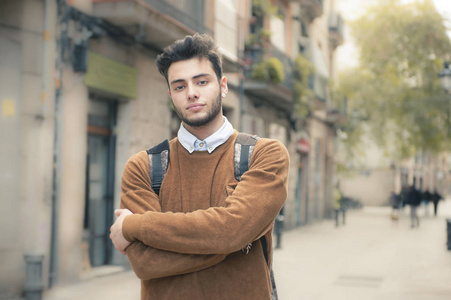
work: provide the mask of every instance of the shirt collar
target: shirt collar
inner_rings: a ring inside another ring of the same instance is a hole
[[[220,129],[208,137],[204,141],[198,139],[193,135],[181,124],[177,136],[179,141],[184,148],[190,153],[197,151],[208,151],[209,153],[213,152],[216,148],[226,142],[233,133],[233,127],[226,117],[223,115],[224,122]]]

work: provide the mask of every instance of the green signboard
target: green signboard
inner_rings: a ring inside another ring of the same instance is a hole
[[[88,69],[84,80],[86,85],[90,87],[130,98],[137,98],[137,69],[117,61],[90,51],[89,54]]]

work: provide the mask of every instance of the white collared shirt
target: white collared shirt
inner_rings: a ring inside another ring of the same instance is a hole
[[[232,125],[225,116],[223,116],[224,122],[220,129],[215,132],[204,140],[199,140],[192,134],[181,124],[177,136],[179,141],[184,148],[190,153],[197,151],[207,151],[210,153],[216,149],[219,146],[226,142],[233,133],[233,127]]]

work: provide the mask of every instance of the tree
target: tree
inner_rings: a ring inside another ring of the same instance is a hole
[[[342,129],[350,138],[344,143],[352,150],[363,132],[357,128],[364,122],[368,127],[370,134],[377,143],[386,148],[394,159],[410,157],[420,150],[436,153],[451,145],[451,96],[446,94],[440,85],[438,75],[445,59],[450,52],[451,46],[442,17],[436,10],[431,1],[425,0],[403,5],[399,0],[386,0],[368,9],[361,17],[350,24],[352,34],[360,54],[360,66],[341,74],[339,86],[334,98],[347,98],[348,108],[354,112],[354,118],[350,118]]]

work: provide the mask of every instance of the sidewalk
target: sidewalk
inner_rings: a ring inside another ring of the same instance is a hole
[[[420,228],[410,229],[409,207],[406,207],[398,223],[394,223],[389,217],[392,208],[367,207],[360,211],[352,211],[348,213],[346,226],[335,228],[333,222],[328,221],[287,232],[284,237],[283,249],[276,252],[274,259],[274,270],[281,300],[328,300],[353,299],[416,300],[451,299],[451,252],[446,249],[446,218],[451,218],[451,200],[439,204],[438,216],[434,218],[430,207],[429,217],[424,217],[424,210],[419,208]]]
[[[391,208],[367,207],[358,211],[348,211],[346,225],[336,228],[332,219],[286,232],[283,237],[282,248],[275,251],[273,265],[280,300],[338,300],[342,299],[351,300],[381,299],[388,300],[440,300],[451,299],[451,251],[446,250],[446,218],[451,218],[451,200],[439,203],[439,214],[435,219],[430,211],[429,217],[424,217],[424,210],[419,208],[420,228],[410,229],[409,209],[407,207],[396,224],[389,217]],[[119,299],[139,299],[140,284],[133,272],[129,271],[84,281],[67,287],[58,287],[44,293],[43,300],[63,300],[84,299],[88,300]]]

